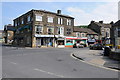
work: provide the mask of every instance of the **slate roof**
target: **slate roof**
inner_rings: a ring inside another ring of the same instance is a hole
[[[98,22],[94,22],[94,24],[95,24],[102,27],[107,28],[111,28],[112,27],[111,24],[100,23]]]
[[[120,27],[120,20],[118,20],[114,25],[113,23],[113,27],[118,26]]]
[[[15,30],[14,26],[10,25],[6,25],[4,28],[4,30],[8,30],[13,31]]]
[[[98,34],[92,30],[88,28],[84,28],[74,27],[73,31],[76,32],[84,32],[88,34]]]

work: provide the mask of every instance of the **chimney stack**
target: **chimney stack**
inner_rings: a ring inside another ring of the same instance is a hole
[[[61,10],[57,10],[57,14],[61,14]]]
[[[103,21],[99,21],[99,23],[103,24]]]

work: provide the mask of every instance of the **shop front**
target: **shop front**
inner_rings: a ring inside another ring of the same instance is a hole
[[[35,35],[36,39],[36,47],[54,47],[55,39],[54,35]]]

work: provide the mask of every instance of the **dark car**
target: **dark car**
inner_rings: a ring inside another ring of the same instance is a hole
[[[91,46],[90,44],[89,49],[98,50],[102,50],[103,48],[102,44],[98,44],[100,43],[92,45]]]

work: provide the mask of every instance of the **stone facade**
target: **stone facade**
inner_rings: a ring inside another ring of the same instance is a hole
[[[110,33],[111,31],[110,30],[112,26],[112,24],[111,23],[107,24],[102,22],[104,21],[94,22],[96,21],[91,21],[91,22],[88,26],[88,28],[92,29],[94,31],[98,34],[98,39],[102,41],[104,44],[109,43],[110,43]]]
[[[6,25],[4,27],[3,35],[5,42],[5,43],[10,44],[13,42],[14,32],[15,29],[13,28],[15,27],[10,24]]]
[[[114,24],[113,25],[112,31],[113,31],[111,34],[112,37],[113,35],[113,39],[114,38],[112,42],[114,43],[116,50],[117,48],[120,52],[120,20],[118,21]]]
[[[58,10],[57,13],[55,13],[43,10],[32,10],[15,19],[14,20],[14,25],[16,28],[15,34],[14,36],[14,40],[15,44],[20,46],[37,47],[43,47],[41,46],[54,47],[60,45],[64,45],[65,37],[68,36],[72,36],[73,29],[74,23],[74,18],[66,15],[62,15],[61,12],[61,10]],[[60,37],[63,40],[59,40]],[[19,40],[21,42],[18,42],[18,38]]]

